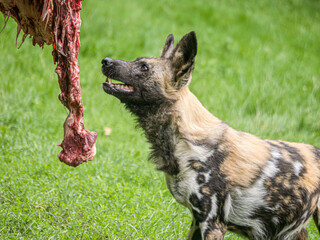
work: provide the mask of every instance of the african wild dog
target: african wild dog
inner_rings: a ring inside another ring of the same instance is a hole
[[[189,90],[188,86],[191,80],[197,48],[196,34],[190,31],[174,48],[174,39],[172,33],[168,36],[160,58],[138,58],[131,62],[107,58],[102,60],[102,72],[108,77],[103,86],[104,91],[120,99],[136,117],[139,124],[143,129],[152,149],[150,156],[159,170],[164,172],[168,188],[178,202],[191,210],[193,221],[187,239],[223,239],[225,232],[229,230],[251,239],[294,240],[307,239],[306,225],[312,214],[319,230],[320,223],[320,203],[319,199],[320,189],[320,149],[306,144],[272,140],[263,140],[250,134],[234,130],[224,122],[209,113]],[[120,81],[121,84],[112,83],[112,79]]]

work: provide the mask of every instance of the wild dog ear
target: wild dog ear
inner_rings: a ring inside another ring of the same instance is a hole
[[[174,82],[175,87],[179,89],[184,86],[188,84],[191,79],[191,75],[194,68],[194,65],[195,57],[197,53],[197,42],[196,35],[194,31],[192,31],[184,36],[180,41],[175,48],[172,53],[172,64],[175,75],[175,84]]]
[[[170,57],[172,52],[174,48],[174,38],[173,34],[169,34],[166,40],[166,42],[162,51],[162,53],[161,57],[164,58],[168,58]]]

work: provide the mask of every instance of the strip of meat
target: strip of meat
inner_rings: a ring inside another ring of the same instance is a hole
[[[53,53],[54,63],[57,64],[56,71],[58,78],[61,91],[59,98],[62,103],[70,110],[69,114],[64,124],[64,139],[60,145],[63,149],[58,156],[61,161],[71,166],[75,167],[84,162],[87,162],[95,156],[96,150],[95,144],[97,133],[89,131],[84,129],[83,118],[83,108],[80,85],[80,77],[78,59],[78,55],[80,44],[80,27],[81,23],[80,16],[80,10],[82,9],[81,0],[25,0],[21,1],[17,0],[0,0],[0,10],[5,16],[14,18],[18,24],[17,39],[21,29],[24,31],[23,41],[28,34],[32,37],[33,45],[37,44],[42,47],[46,44],[53,44]]]
[[[78,60],[78,55],[80,44],[79,38],[81,21],[80,18],[80,11],[82,7],[80,1],[62,1],[58,7],[55,23],[54,34],[55,38],[54,43],[55,47],[53,53],[54,60],[57,64],[56,72],[58,76],[61,90],[62,91],[59,96],[60,101],[68,108],[70,112],[64,124],[65,137],[60,146],[63,148],[59,155],[60,160],[71,166],[76,166],[93,158],[96,152],[95,142],[97,134],[84,129],[83,120],[83,110],[80,86],[80,80]]]

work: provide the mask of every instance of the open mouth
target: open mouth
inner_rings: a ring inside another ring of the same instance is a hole
[[[102,85],[105,87],[107,87],[113,91],[119,92],[130,93],[134,92],[134,87],[130,85],[124,83],[118,80],[110,79],[107,76],[105,83]]]

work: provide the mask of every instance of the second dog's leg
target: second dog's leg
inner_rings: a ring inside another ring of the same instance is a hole
[[[187,240],[202,240],[201,233],[201,231],[199,225],[194,218],[193,221],[187,237]]]
[[[296,239],[299,240],[306,240],[308,237],[308,233],[306,229],[302,229],[300,233],[298,235]]]

